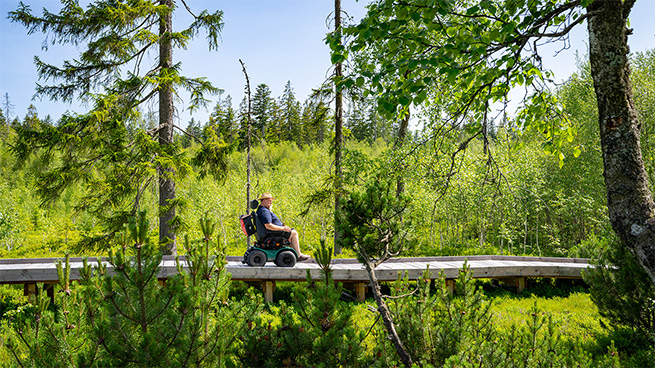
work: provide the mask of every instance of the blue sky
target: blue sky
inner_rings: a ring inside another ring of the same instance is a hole
[[[175,50],[174,59],[182,62],[183,73],[190,77],[203,76],[232,97],[235,109],[243,97],[245,81],[238,59],[246,62],[253,92],[256,84],[267,83],[275,97],[280,96],[287,81],[291,81],[297,98],[302,101],[325,80],[330,67],[329,50],[324,41],[325,35],[329,30],[326,21],[334,6],[331,0],[188,0],[194,13],[206,8],[211,12],[220,9],[224,11],[225,26],[219,51],[209,52],[201,34],[186,50]],[[24,27],[10,22],[6,17],[7,13],[17,8],[18,0],[0,0],[0,95],[2,102],[7,92],[14,107],[13,116],[24,117],[30,104],[34,103],[41,117],[50,114],[55,120],[66,110],[84,112],[83,108],[58,102],[32,100],[37,76],[33,60],[34,55],[38,55],[45,61],[59,66],[64,59],[76,57],[80,52],[73,47],[51,46],[46,53],[40,47],[46,35],[36,34],[28,36]],[[540,48],[546,66],[554,71],[558,80],[566,79],[576,68],[575,50],[579,50],[581,57],[586,51],[586,26],[578,27],[571,36],[571,48],[562,52],[554,59],[555,53],[563,47],[558,43]],[[631,51],[644,51],[655,46],[655,26],[652,21],[655,10],[655,0],[637,0],[630,21],[635,33],[630,38]],[[358,21],[364,14],[366,1],[342,0],[342,9]],[[58,8],[60,2],[52,0],[24,0],[37,15],[45,5],[53,12]],[[180,9],[173,22],[177,30],[190,22],[184,9]],[[178,104],[178,123],[184,127],[191,117],[186,109],[186,105]],[[206,122],[209,111],[194,112],[193,117]]]
[[[257,84],[266,83],[270,88],[274,97],[281,95],[287,81],[291,81],[297,98],[302,101],[325,80],[330,66],[329,48],[323,43],[328,29],[326,19],[333,10],[334,2],[329,0],[188,0],[195,14],[205,9],[211,12],[219,9],[224,11],[224,27],[218,51],[209,52],[203,34],[199,35],[187,50],[174,50],[174,60],[182,62],[183,74],[190,77],[204,76],[216,86],[232,96],[235,109],[244,95],[245,79],[238,59],[243,60],[247,67],[253,93]],[[72,47],[50,46],[46,53],[40,49],[45,36],[41,34],[28,35],[23,25],[12,23],[6,18],[8,12],[17,8],[18,1],[0,0],[0,95],[3,99],[6,92],[15,106],[13,116],[24,117],[30,103],[34,103],[41,117],[50,114],[54,117],[60,115],[68,109],[80,112],[84,110],[63,103],[44,100],[31,101],[37,79],[36,67],[33,62],[34,55],[39,55],[44,61],[59,65],[66,58],[78,57],[79,51]],[[365,3],[352,0],[342,0],[342,8],[352,16],[360,18],[365,14]],[[59,8],[59,1],[45,1],[23,0],[32,7],[33,13],[40,15],[44,5],[53,13],[52,6]],[[177,30],[191,22],[183,7],[172,20]],[[191,117],[185,107],[178,103],[179,123],[184,126]],[[194,113],[195,118],[205,121],[210,111],[199,111]]]

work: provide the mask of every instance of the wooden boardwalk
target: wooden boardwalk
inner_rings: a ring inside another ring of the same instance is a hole
[[[556,278],[581,279],[583,270],[589,267],[587,259],[556,258],[544,257],[488,256],[457,256],[455,257],[432,257],[396,258],[382,264],[375,270],[379,281],[392,281],[397,279],[399,274],[407,274],[410,279],[418,279],[428,267],[434,280],[442,271],[450,287],[454,286],[453,280],[457,278],[466,261],[474,278],[490,278],[512,283],[521,292],[526,285],[525,278]],[[261,283],[267,301],[271,301],[276,281],[305,281],[308,270],[312,279],[317,280],[321,278],[320,268],[313,260],[297,263],[295,267],[289,268],[276,267],[271,261],[263,267],[251,267],[241,263],[242,257],[229,257],[226,269],[235,280]],[[57,283],[56,258],[42,258],[40,259],[0,259],[0,284],[24,284],[26,296],[33,292],[35,283],[43,283],[50,284]],[[365,287],[369,279],[366,269],[354,259],[333,259],[333,279],[355,288],[359,300],[364,299]],[[177,273],[173,256],[164,256],[159,277],[164,278]],[[79,270],[82,266],[82,258],[71,258],[71,280],[79,279]],[[88,263],[94,264],[98,261],[91,256]],[[184,263],[184,257],[179,258]]]

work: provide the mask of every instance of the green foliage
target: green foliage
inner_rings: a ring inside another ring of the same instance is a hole
[[[396,319],[398,331],[410,341],[407,345],[416,351],[415,356],[422,357],[422,366],[429,366],[428,362],[445,359],[451,365],[464,366],[472,359],[486,367],[499,366],[530,367],[552,361],[554,367],[567,367],[571,360],[583,366],[649,366],[649,343],[626,330],[606,333],[600,325],[598,311],[587,294],[578,293],[563,297],[546,298],[524,297],[507,294],[493,299],[481,294],[481,289],[475,289],[470,273],[462,272],[457,282],[456,295],[449,295],[442,278],[431,285],[423,279],[410,280],[405,277],[389,285],[393,295],[388,301]],[[242,290],[238,301],[232,299],[218,309],[231,318],[221,319],[210,312],[210,325],[235,330],[215,341],[225,347],[222,361],[214,360],[211,366],[297,366],[301,365],[350,366],[395,366],[398,362],[387,338],[388,334],[376,319],[377,312],[371,311],[369,305],[338,301],[340,286],[322,282],[292,285],[288,302],[280,302],[263,307],[262,297]],[[35,306],[29,305],[8,313],[15,322],[17,317],[34,324]],[[0,361],[0,366],[15,363],[5,346],[0,355],[8,360]],[[341,331],[343,339],[336,333],[348,315],[348,321]],[[330,256],[332,252],[327,248],[318,252]],[[327,349],[323,355],[317,354],[314,349]],[[543,351],[548,346],[555,347],[554,352]],[[71,294],[77,293],[79,285],[71,288]],[[4,329],[2,337],[6,343],[6,332],[12,329]],[[424,346],[428,349],[441,349],[421,351],[417,346]],[[197,252],[204,254],[204,246],[200,245]],[[204,272],[196,268],[201,279]],[[560,358],[569,354],[570,360]],[[358,356],[351,355],[350,347]],[[420,318],[429,322],[419,323]],[[57,299],[65,293],[57,293]],[[174,312],[181,315],[180,308]]]
[[[343,239],[343,247],[355,250],[360,261],[366,263],[371,262],[376,263],[381,262],[390,257],[399,255],[406,248],[409,221],[403,221],[402,215],[409,206],[410,200],[404,193],[396,194],[395,189],[395,183],[381,173],[366,183],[366,187],[361,190],[354,190],[344,199],[340,209],[336,226]]]
[[[337,81],[337,88],[362,89],[364,96],[375,96],[380,111],[388,117],[405,117],[411,106],[421,107],[437,105],[443,111],[440,119],[463,128],[467,121],[474,121],[468,126],[475,135],[482,133],[482,124],[490,105],[506,98],[511,88],[523,86],[536,88],[529,92],[518,115],[521,127],[534,129],[544,134],[547,149],[563,160],[562,144],[571,138],[573,133],[556,97],[543,88],[552,73],[542,68],[540,58],[536,50],[527,51],[535,38],[554,37],[565,22],[579,23],[585,8],[555,1],[541,2],[493,1],[474,2],[464,1],[428,1],[398,2],[390,0],[377,0],[368,5],[368,13],[360,22],[328,35],[326,42],[332,50],[332,62],[336,63],[351,58],[354,65],[353,71]],[[345,46],[341,42],[342,38],[349,41]]]
[[[483,341],[489,339],[492,333],[491,326],[492,315],[490,311],[491,304],[484,296],[481,290],[476,290],[466,265],[457,280],[457,296],[450,294],[442,273],[435,283],[435,290],[431,290],[431,283],[429,278],[430,270],[426,271],[422,278],[413,282],[406,276],[397,280],[391,287],[391,298],[397,298],[390,302],[390,309],[393,313],[398,333],[415,362],[422,366],[443,366],[446,359],[464,349],[467,340]]]
[[[562,340],[556,324],[552,321],[552,317],[538,309],[535,302],[523,323],[515,323],[510,330],[495,333],[484,340],[473,339],[464,342],[462,351],[447,360],[445,366],[450,367],[472,367],[476,366],[489,367],[590,367],[614,367],[618,365],[618,356],[615,350],[609,351],[607,355],[595,360],[583,349],[583,345],[578,342],[569,344]]]
[[[615,240],[607,243],[607,248],[603,249],[593,261],[595,267],[584,272],[584,279],[590,286],[590,296],[598,307],[601,315],[607,318],[615,328],[627,327],[634,330],[635,334],[642,335],[653,343],[655,339],[655,287],[650,279],[635,260],[633,255]]]
[[[417,366],[437,367],[619,367],[619,355],[612,344],[601,347],[597,346],[593,337],[602,335],[602,329],[599,324],[597,310],[585,294],[577,294],[564,298],[545,299],[541,298],[508,296],[491,299],[473,282],[470,271],[465,267],[456,281],[456,291],[451,295],[442,276],[432,285],[425,276],[417,280],[411,280],[400,275],[398,280],[390,285],[391,295],[388,299],[398,332]],[[391,348],[384,331],[378,326],[377,345],[373,350],[381,366],[393,366],[399,363]]]
[[[499,171],[487,170],[480,142],[472,142],[469,151],[458,165],[462,168],[449,175],[449,184],[442,180],[448,173],[449,162],[432,160],[429,147],[398,155],[407,163],[415,163],[419,166],[404,170],[405,194],[413,204],[405,212],[406,228],[412,231],[411,255],[523,254],[588,257],[597,243],[593,239],[601,239],[611,232],[604,207],[602,177],[591,175],[596,168],[587,165],[593,158],[585,151],[581,162],[557,169],[557,162],[549,159],[539,148],[539,144],[525,137],[522,150],[509,149],[501,138],[491,146],[497,150],[495,158]],[[0,211],[4,220],[0,226],[0,256],[8,257],[61,256],[67,251],[84,255],[74,246],[83,236],[102,236],[105,226],[86,211],[75,211],[74,205],[85,195],[84,186],[76,185],[66,189],[57,203],[45,207],[32,195],[30,171],[12,171],[16,159],[0,148],[1,176],[5,181],[0,183]],[[326,145],[299,148],[288,142],[253,148],[254,192],[272,191],[279,199],[275,211],[301,234],[301,245],[311,251],[319,246],[321,238],[330,238],[333,230],[331,192],[318,193],[311,208],[305,201],[314,190],[330,187],[326,180],[331,160]],[[180,215],[191,239],[202,236],[195,224],[208,211],[217,221],[217,231],[229,255],[243,255],[246,241],[235,220],[245,211],[243,152],[230,152],[226,157],[227,174],[221,183],[208,176],[204,178],[191,174],[177,182],[177,196],[185,199]],[[373,180],[380,163],[390,160],[385,152],[389,146],[380,140],[373,146],[351,140],[344,155],[345,190],[354,190]],[[152,188],[143,188],[139,207],[148,210],[151,222],[157,218],[157,192]],[[193,145],[185,155],[193,156],[199,147]],[[354,249],[342,256],[355,257]],[[181,240],[178,245],[182,250],[185,244]]]
[[[648,173],[651,186],[655,183],[655,139],[655,113],[654,109],[655,103],[655,50],[649,50],[643,53],[636,53],[631,59],[631,79],[633,83],[635,106],[638,108],[641,125],[640,135],[642,152],[644,163]]]
[[[23,291],[21,285],[3,285],[0,289],[0,320],[2,320],[6,312],[16,310],[20,305],[24,304],[22,302]]]
[[[622,367],[648,367],[652,365],[655,360],[655,347],[653,347],[652,339],[640,332],[628,327],[616,327],[608,330],[603,334],[596,335],[596,342],[590,349],[593,355],[601,355],[610,350],[610,351],[615,349],[618,353]]]
[[[297,290],[291,294],[292,305],[280,301],[279,307],[271,307],[271,312],[280,320],[275,322],[264,316],[258,316],[249,326],[249,330],[245,331],[241,337],[243,344],[239,360],[244,366],[264,366],[268,367],[289,366],[312,366],[327,367],[346,366],[350,367],[365,366],[363,358],[364,350],[362,343],[366,333],[354,323],[352,307],[348,304],[340,301],[342,285],[335,285],[331,278],[329,261],[333,250],[329,247],[322,245],[316,253],[319,257],[324,281],[315,283],[307,276],[308,287]]]
[[[411,220],[412,235],[416,242],[412,255],[516,254],[552,256],[590,257],[612,232],[607,216],[605,190],[602,174],[602,157],[598,148],[597,116],[588,66],[583,63],[572,78],[558,90],[558,96],[577,133],[576,141],[561,148],[566,156],[563,167],[559,170],[557,161],[543,151],[542,141],[534,131],[517,134],[512,120],[502,122],[489,137],[489,154],[484,153],[483,140],[457,129],[443,131],[439,141],[430,141],[431,131],[417,137],[423,145],[411,145],[393,155],[386,153],[390,146],[382,140],[371,143],[347,140],[343,158],[344,190],[362,187],[381,166],[403,169],[402,173],[388,170],[403,177],[407,194],[413,201],[405,217]],[[84,184],[74,184],[63,191],[58,202],[44,207],[32,194],[33,173],[44,172],[46,158],[34,158],[26,165],[21,165],[8,151],[14,129],[8,128],[8,141],[0,147],[0,214],[0,256],[9,257],[62,255],[84,237],[102,236],[107,228],[88,211],[75,211],[76,206],[87,194]],[[300,231],[301,241],[310,251],[318,246],[322,237],[328,239],[333,230],[331,159],[326,145],[297,145],[282,141],[275,144],[259,145],[253,149],[254,191],[273,191],[281,200],[275,204],[285,220]],[[177,195],[184,198],[179,215],[192,238],[200,234],[192,225],[208,210],[218,222],[217,229],[230,255],[241,255],[245,248],[245,240],[234,219],[244,212],[245,182],[244,154],[223,146],[220,135],[215,149],[224,149],[226,174],[223,183],[218,183],[210,176],[201,178],[191,172],[177,182]],[[642,139],[645,159],[649,155],[651,142],[647,118],[650,104],[646,92],[636,103],[640,113],[646,117]],[[152,221],[157,212],[156,187],[141,188],[140,209],[147,209]],[[648,55],[635,59],[633,74],[647,76],[653,58]],[[188,158],[196,156],[200,149],[197,144],[178,153]],[[648,80],[635,79],[633,83],[648,92]],[[424,119],[435,122],[438,111],[428,110]],[[466,146],[466,152],[455,153],[461,146]],[[17,166],[27,166],[28,170],[13,170]],[[581,150],[578,158],[574,158],[577,145]],[[309,206],[304,200],[309,198],[315,205]],[[52,160],[57,161],[59,154],[53,154]],[[352,251],[343,256],[355,256]]]
[[[60,291],[57,295],[57,308],[54,312],[48,309],[48,299],[43,292],[39,293],[34,306],[14,314],[11,319],[14,333],[7,341],[6,345],[18,365],[50,366],[54,363],[63,366],[182,366],[195,365],[225,366],[229,361],[229,351],[241,329],[245,328],[244,317],[258,312],[258,304],[249,302],[247,298],[241,301],[228,300],[229,278],[224,269],[226,263],[224,255],[213,240],[214,224],[206,218],[201,222],[204,238],[196,245],[187,241],[187,253],[186,266],[176,259],[178,274],[167,278],[165,283],[159,283],[157,278],[162,257],[157,247],[150,245],[147,235],[148,225],[145,214],[141,212],[118,237],[118,250],[110,252],[108,265],[99,261],[95,269],[85,260],[79,285],[73,287],[69,281],[70,265],[67,257],[65,264],[58,264]],[[108,272],[109,264],[114,272]]]

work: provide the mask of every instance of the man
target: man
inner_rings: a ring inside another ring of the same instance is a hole
[[[299,239],[297,231],[290,227],[283,224],[271,210],[273,201],[275,198],[269,193],[264,193],[259,197],[260,205],[257,211],[257,215],[268,231],[280,231],[285,233],[284,235],[289,239],[292,247],[298,255],[298,261],[304,261],[310,258],[310,256],[301,253],[299,246]]]

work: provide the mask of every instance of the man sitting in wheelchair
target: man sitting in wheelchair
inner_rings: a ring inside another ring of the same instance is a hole
[[[275,198],[269,193],[264,193],[259,197],[260,205],[257,211],[257,215],[264,226],[268,231],[276,231],[283,232],[283,236],[290,241],[291,247],[295,250],[298,255],[298,261],[304,261],[310,258],[310,256],[301,253],[299,245],[299,239],[297,231],[290,227],[283,224],[275,214],[271,211],[272,203]]]

